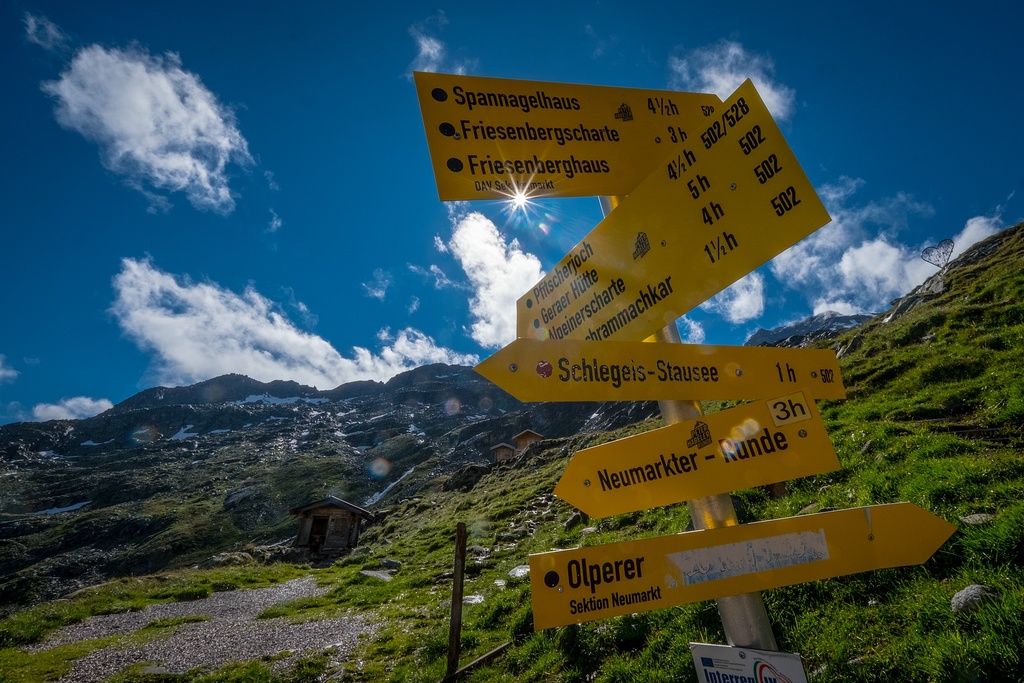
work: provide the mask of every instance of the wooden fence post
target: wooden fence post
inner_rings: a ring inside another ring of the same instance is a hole
[[[451,614],[446,678],[453,675],[458,668],[458,663],[460,655],[460,644],[461,634],[465,560],[466,554],[467,530],[465,522],[458,522],[457,527],[452,595]]]

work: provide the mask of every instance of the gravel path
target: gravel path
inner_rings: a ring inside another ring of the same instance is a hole
[[[367,619],[350,617],[297,624],[292,624],[281,618],[255,620],[256,616],[266,608],[280,603],[324,594],[327,589],[317,587],[314,579],[306,577],[268,588],[220,592],[201,600],[152,605],[141,611],[121,614],[96,616],[61,630],[29,651],[37,651],[90,639],[129,634],[156,620],[198,615],[210,617],[208,621],[180,625],[166,638],[139,644],[125,643],[95,651],[75,661],[71,672],[60,679],[58,683],[88,683],[99,681],[133,664],[150,663],[160,666],[167,672],[182,672],[198,667],[213,669],[233,661],[247,661],[288,651],[294,655],[303,652],[319,652],[332,647],[331,660],[337,662],[344,661],[362,634],[371,634],[375,628]]]

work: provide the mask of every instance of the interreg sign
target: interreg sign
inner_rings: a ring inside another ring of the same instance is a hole
[[[704,683],[807,683],[807,678],[800,656],[796,654],[712,644],[689,643],[699,682]]]

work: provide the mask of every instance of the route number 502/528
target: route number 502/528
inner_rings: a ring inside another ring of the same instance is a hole
[[[775,197],[771,199],[771,204],[775,211],[777,216],[781,217],[802,202],[797,196],[796,190],[793,186],[789,186],[785,190]]]

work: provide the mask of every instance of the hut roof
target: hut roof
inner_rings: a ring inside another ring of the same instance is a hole
[[[289,512],[294,515],[300,515],[311,510],[323,507],[332,507],[341,508],[347,510],[355,515],[364,517],[373,522],[374,516],[370,511],[333,496],[329,496],[321,500],[315,501],[290,509]]]

